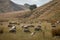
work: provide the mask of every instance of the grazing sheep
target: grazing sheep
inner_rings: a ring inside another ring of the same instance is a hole
[[[56,21],[55,24],[56,26],[56,24],[60,24],[60,21]]]
[[[54,25],[52,25],[52,27],[57,27]]]
[[[34,27],[34,25],[23,25],[22,28],[26,28],[26,29],[30,27]]]
[[[27,29],[24,29],[24,32],[31,32]]]
[[[55,22],[58,24],[60,23],[60,21]]]
[[[30,25],[27,27],[34,27],[34,25]]]
[[[32,36],[37,32],[32,32],[31,35]]]
[[[23,25],[22,27],[25,33],[26,32],[31,32],[29,30],[29,26],[27,25]]]
[[[41,26],[37,26],[35,29],[35,31],[37,31],[41,30]]]
[[[28,26],[27,25],[23,25],[22,28],[28,29]]]
[[[9,32],[16,32],[16,26],[13,26],[10,30]]]
[[[10,25],[9,23],[8,27],[12,27],[11,23]]]
[[[20,25],[20,23],[18,22],[13,21],[8,23],[11,24]]]
[[[60,36],[60,29],[52,29],[52,34],[53,38],[55,36]]]
[[[4,27],[0,26],[0,34],[3,34],[4,32]]]
[[[1,29],[0,32],[1,35],[3,33],[3,29]]]

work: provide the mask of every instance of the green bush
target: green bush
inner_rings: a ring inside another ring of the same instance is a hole
[[[36,8],[38,7],[35,5],[30,5],[29,9],[30,7],[30,10],[32,10]]]

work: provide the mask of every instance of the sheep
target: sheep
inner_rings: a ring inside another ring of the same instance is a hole
[[[14,26],[8,30],[11,30],[8,32],[16,32],[16,26]]]
[[[20,23],[18,22],[13,21],[8,23],[11,24],[20,25]]]
[[[34,25],[23,25],[22,28],[25,28],[34,27]]]
[[[3,34],[4,32],[4,27],[0,26],[0,34]]]
[[[22,28],[27,29],[28,29],[28,26],[27,25],[23,25]]]
[[[30,33],[29,29],[24,29],[24,32],[26,32]]]
[[[23,25],[22,27],[24,32],[31,32],[29,30],[29,26],[27,25]]]
[[[53,38],[55,36],[60,36],[60,29],[52,29],[52,34]]]
[[[60,23],[60,21],[55,22],[58,24]]]
[[[9,23],[8,27],[12,27],[11,23],[10,25]]]
[[[28,27],[34,27],[34,25],[28,25]]]
[[[1,29],[0,32],[1,35],[3,33],[3,29]]]
[[[52,25],[52,27],[57,27],[54,25]]]
[[[37,31],[41,30],[41,26],[37,26],[36,28],[35,26],[35,31]]]
[[[29,35],[33,36],[36,32],[33,32]]]

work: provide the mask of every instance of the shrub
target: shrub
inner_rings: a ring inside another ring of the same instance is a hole
[[[38,7],[35,5],[30,5],[29,9],[32,10]]]

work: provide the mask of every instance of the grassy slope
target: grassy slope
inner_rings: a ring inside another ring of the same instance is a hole
[[[33,11],[23,11],[22,13],[21,11],[11,12],[10,13],[0,14],[0,19],[4,20],[3,19],[15,20],[16,19],[22,21],[22,22],[27,22],[28,23],[29,22],[33,23],[33,22],[38,22],[43,19],[43,20],[49,20],[50,21],[50,18],[51,20],[59,20],[59,19],[57,19],[57,15],[59,15],[59,11],[60,11],[60,5],[59,5],[60,3],[59,3],[60,1],[58,0],[56,1],[56,0],[52,1],[47,4],[33,10]],[[60,17],[60,16],[58,18]],[[2,18],[4,18],[2,19]],[[37,20],[36,20],[37,19]]]
[[[30,11],[23,11],[23,12],[18,11],[18,12],[10,12],[5,14],[0,14],[0,20],[4,19],[5,20],[6,18],[9,18],[9,20],[15,20],[16,21],[16,18],[19,19],[19,22],[20,20],[22,21],[26,21],[27,22],[27,21],[30,21],[31,22],[31,21],[35,21],[35,20],[39,22],[41,19],[49,19],[49,20],[51,19],[54,20],[54,19],[60,20],[59,18],[60,18],[60,14],[59,14],[60,12],[59,11],[60,10],[60,7],[58,6],[60,3],[58,3],[58,5],[54,6],[54,8],[52,7],[52,9],[51,9],[52,11],[51,12],[50,11],[47,11],[47,12],[43,12],[47,14],[42,14],[42,16],[40,16],[33,20],[32,19],[27,20],[27,17],[29,18],[27,15],[31,13],[31,15],[36,14],[36,12],[38,12],[39,13],[40,11],[39,7],[37,11],[35,10],[35,11],[31,12]],[[3,34],[0,34],[0,40],[60,40],[59,38],[56,38],[56,39],[52,37],[51,39],[50,36],[47,37],[44,37],[43,32],[40,32],[41,31],[38,32],[33,36],[30,35],[30,33],[24,33],[22,28],[20,28],[20,25],[16,25],[17,26],[17,31],[15,35],[14,33],[9,33],[8,31],[9,31],[9,28],[7,26],[9,22],[5,23],[3,22],[3,25],[0,25],[0,28],[2,28],[3,27],[4,30],[4,33]],[[41,23],[42,27],[45,27],[46,26],[46,27],[50,27],[51,25],[50,23],[45,23],[45,22],[42,22],[42,24]],[[34,28],[30,28],[30,30],[32,30],[33,31]],[[46,36],[49,35],[49,33],[48,34],[46,34]],[[21,20],[21,18],[25,20]],[[60,26],[60,24],[56,26]],[[41,10],[46,8],[43,8]],[[28,14],[26,15],[26,14]],[[47,15],[49,15],[47,16]],[[46,7],[47,8],[47,7]],[[35,12],[36,11],[36,12]],[[11,14],[10,14],[11,13]],[[49,13],[49,14],[48,14]],[[27,17],[26,16],[27,16]],[[31,17],[31,16],[30,16]],[[43,16],[43,17],[42,17]],[[14,19],[15,18],[15,19]],[[36,23],[36,22],[35,22]],[[47,31],[46,31],[47,32]]]
[[[60,2],[56,3],[58,4],[54,4],[56,5],[52,7],[51,8],[49,11],[45,12],[46,13],[42,15],[38,18],[45,19],[51,21],[52,21],[56,20],[54,21],[60,20],[60,4],[59,6]]]
[[[55,21],[60,20],[59,17],[60,19],[60,13],[59,15],[60,11],[60,4],[59,6],[60,2],[59,0],[55,0],[51,2],[39,8],[38,8],[32,12],[32,14],[29,19],[30,20],[35,21],[33,22],[38,22],[42,20],[45,21],[43,20]]]
[[[30,14],[30,10],[26,10],[24,11],[18,11],[5,13],[1,13],[0,16],[0,21],[3,20],[3,21],[6,20],[14,20],[17,21],[15,20],[25,19],[23,18],[28,17],[26,16]]]

